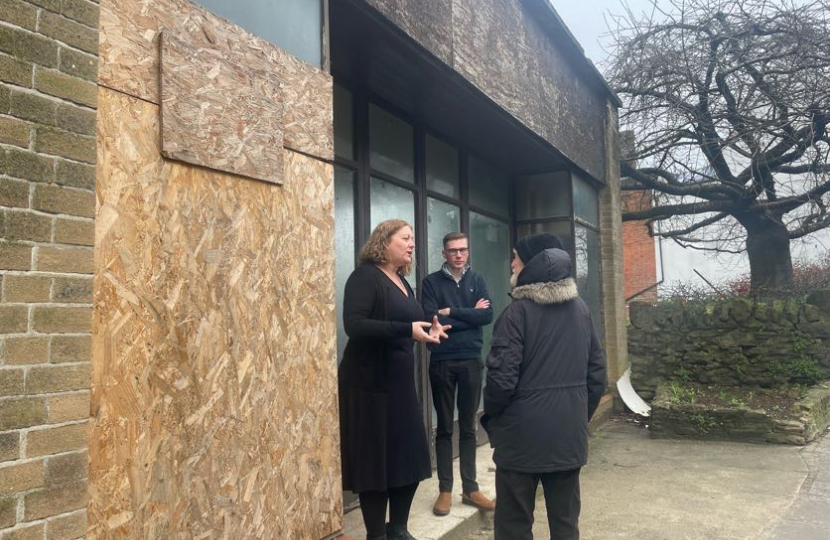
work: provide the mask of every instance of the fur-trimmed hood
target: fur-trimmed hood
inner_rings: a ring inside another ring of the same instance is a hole
[[[526,298],[538,304],[545,305],[563,303],[578,297],[578,290],[574,279],[569,277],[559,281],[553,282],[542,282],[519,286],[513,289],[512,296],[515,299],[521,299]]]
[[[555,248],[550,248],[539,253],[528,262],[517,276],[516,283],[511,295],[515,299],[527,298],[538,304],[544,305],[553,304],[560,304],[578,297],[578,289],[572,275],[572,266],[570,256],[566,251]]]

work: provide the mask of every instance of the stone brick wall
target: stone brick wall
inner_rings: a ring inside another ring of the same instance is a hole
[[[86,526],[86,491],[91,345],[91,317],[95,195],[95,120],[98,35],[98,3],[85,0],[0,0],[0,540],[70,540],[84,537]]]
[[[630,305],[629,352],[632,368],[632,385],[644,399],[652,399],[659,383],[671,379],[701,383],[705,385],[776,387],[830,378],[830,291],[818,291],[807,297],[806,301],[796,300],[752,301],[739,299],[719,303],[669,304],[652,305],[644,302],[634,302]]]
[[[605,348],[608,359],[608,371],[609,391],[616,392],[615,384],[628,367],[628,354],[626,316],[623,292],[624,287],[623,268],[623,247],[621,235],[622,227],[621,214],[622,208],[619,167],[619,145],[617,112],[614,106],[607,102],[606,109],[607,122],[605,128],[606,187],[599,192],[601,239],[601,258],[603,301],[603,318],[605,329]]]

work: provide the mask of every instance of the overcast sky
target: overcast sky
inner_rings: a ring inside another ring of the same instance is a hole
[[[625,13],[620,0],[550,0],[554,7],[584,50],[587,57],[600,67],[607,54],[601,45],[608,47],[608,24],[612,19],[611,15],[620,15]],[[744,254],[739,256],[720,254],[715,257],[695,250],[681,248],[671,240],[664,240],[662,245],[663,263],[667,285],[677,281],[703,283],[694,271],[698,270],[711,281],[718,282],[729,280],[749,271],[748,260]],[[830,249],[830,230],[825,230],[807,238],[804,243],[795,244],[791,247],[793,259],[812,259]],[[627,5],[635,12],[651,11],[651,2],[647,0],[627,0]],[[660,3],[667,7],[669,3],[664,0]]]

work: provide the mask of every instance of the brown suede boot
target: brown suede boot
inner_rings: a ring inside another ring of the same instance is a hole
[[[489,511],[495,511],[495,501],[489,499],[480,491],[476,491],[468,494],[463,492],[462,497],[462,503],[479,508],[480,510]]]
[[[445,516],[449,514],[452,505],[451,494],[450,492],[440,492],[438,497],[434,505],[433,509],[433,513],[437,516]]]

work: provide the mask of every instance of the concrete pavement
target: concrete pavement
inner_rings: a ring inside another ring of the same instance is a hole
[[[646,431],[615,417],[598,430],[591,439],[591,458],[582,476],[581,540],[830,540],[830,436],[805,448],[774,445],[757,445],[679,440],[651,440]],[[534,539],[549,540],[543,500],[538,498]],[[492,531],[468,536],[472,540],[492,539]]]
[[[652,440],[645,429],[631,424],[622,417],[613,417],[595,431],[590,440],[590,459],[582,474],[581,540],[830,540],[830,437],[826,436],[806,447],[678,440]],[[421,485],[413,505],[409,531],[419,540],[492,540],[492,516],[460,504],[460,498],[456,492],[451,516],[440,518],[432,515],[431,507],[438,490],[435,477]],[[494,468],[489,447],[483,446],[478,451],[478,475],[483,491],[494,496]],[[537,503],[534,537],[538,540],[548,540],[547,519],[541,497]],[[357,540],[365,538],[359,510],[347,514],[345,531]]]

